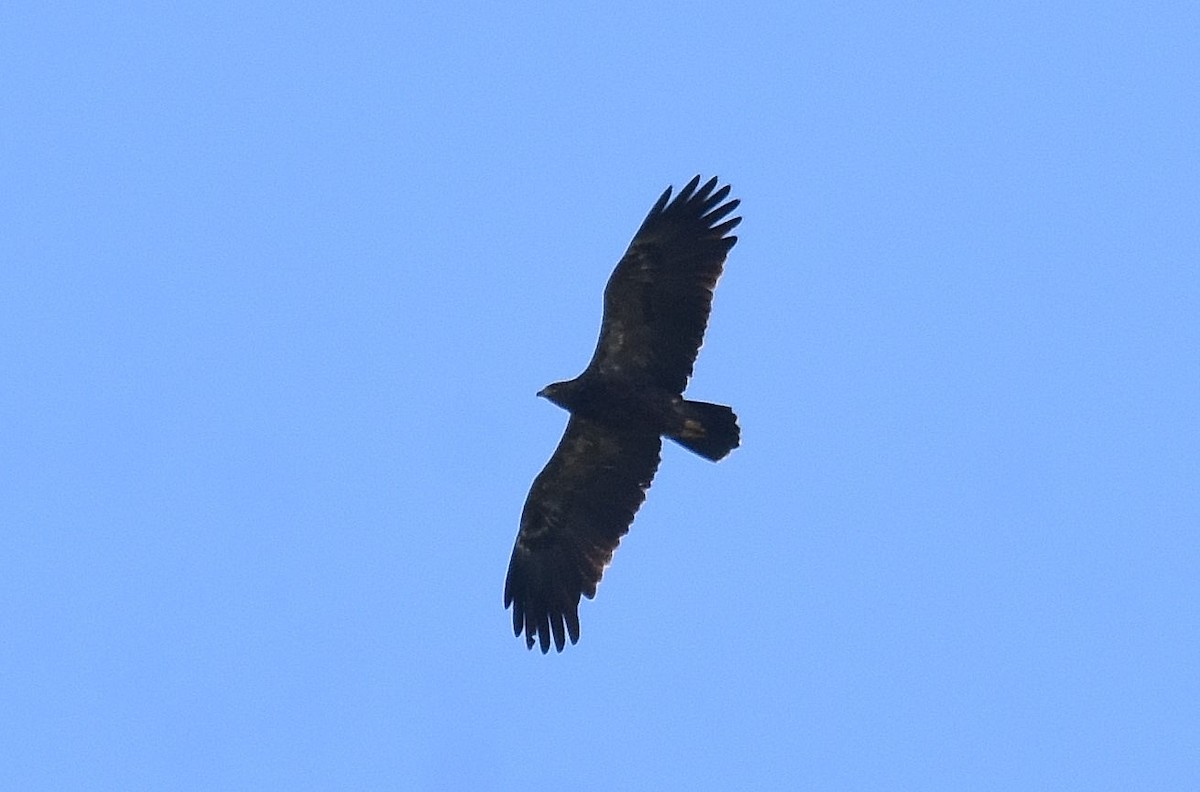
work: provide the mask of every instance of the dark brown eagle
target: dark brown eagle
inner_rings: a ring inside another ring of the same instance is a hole
[[[577,378],[548,386],[538,393],[571,413],[564,435],[549,462],[536,478],[525,503],[505,585],[504,607],[512,607],[514,634],[548,652],[551,640],[561,653],[567,636],[576,644],[580,630],[578,611],[581,595],[591,598],[622,537],[626,534],[659,465],[662,436],[710,460],[719,461],[739,445],[739,428],[732,408],[682,398],[703,338],[716,284],[736,237],[726,235],[740,223],[740,216],[720,222],[738,206],[739,200],[725,201],[731,187],[717,188],[717,177],[700,186],[697,175],[671,200],[670,186],[655,203],[606,284],[600,337],[589,365]]]

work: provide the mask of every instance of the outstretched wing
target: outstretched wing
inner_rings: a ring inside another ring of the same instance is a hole
[[[738,238],[726,235],[741,222],[740,216],[720,222],[740,204],[736,199],[722,204],[731,189],[728,185],[714,191],[719,180],[715,176],[698,189],[700,176],[693,178],[669,204],[671,189],[666,190],[650,211],[606,285],[600,338],[587,371],[604,376],[626,377],[680,394],[684,390],[703,338],[711,308],[713,292],[728,253]]]
[[[525,633],[527,646],[532,649],[536,639],[545,654],[552,638],[558,652],[563,650],[567,633],[574,644],[579,638],[578,606],[582,595],[592,599],[604,571],[620,541],[627,532],[657,469],[662,438],[642,432],[623,432],[573,415],[553,456],[535,480],[522,511],[520,527],[508,570],[504,595],[505,608],[512,606],[514,635]]]

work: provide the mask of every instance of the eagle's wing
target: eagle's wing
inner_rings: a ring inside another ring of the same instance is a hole
[[[738,199],[722,203],[731,191],[728,185],[716,190],[715,176],[698,189],[698,175],[670,203],[671,188],[665,191],[649,213],[606,284],[601,332],[588,371],[604,376],[617,376],[661,387],[673,393],[682,393],[689,377],[710,315],[713,292],[726,258],[738,238],[725,235],[740,223],[740,216],[720,222],[739,205]]]
[[[622,432],[573,415],[553,456],[535,480],[522,511],[520,527],[508,570],[504,595],[505,608],[512,606],[514,635],[525,633],[527,646],[532,648],[536,638],[543,653],[548,651],[552,636],[558,652],[564,648],[566,633],[574,644],[579,636],[578,608],[581,595],[591,598],[620,540],[627,532],[656,471],[660,459],[661,437],[643,432]]]

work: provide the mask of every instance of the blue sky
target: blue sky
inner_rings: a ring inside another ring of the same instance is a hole
[[[671,789],[1196,789],[1200,778],[1200,54],[1200,13],[1192,3],[669,4],[308,4],[9,3],[0,26],[0,750],[0,787],[8,789]],[[722,176],[742,201],[740,226],[689,394],[736,407],[744,446],[716,466],[669,445],[653,489],[594,600],[582,605],[583,638],[560,656],[526,652],[501,606],[502,582],[525,493],[559,438],[566,415],[533,393],[582,369],[595,343],[603,282],[656,196],[698,173]]]

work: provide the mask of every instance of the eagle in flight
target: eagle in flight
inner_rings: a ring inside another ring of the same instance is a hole
[[[604,294],[602,324],[596,349],[585,371],[574,379],[552,384],[537,393],[571,413],[564,435],[548,463],[534,481],[524,506],[505,584],[504,605],[512,608],[514,634],[547,653],[552,642],[561,653],[567,637],[576,644],[580,631],[578,611],[581,596],[594,597],[600,578],[643,501],[659,464],[662,436],[709,460],[719,461],[739,445],[740,431],[732,408],[682,398],[708,322],[715,286],[737,237],[729,235],[742,218],[724,219],[740,205],[714,177],[701,186],[697,175],[672,200],[669,186],[650,211],[608,281]]]

